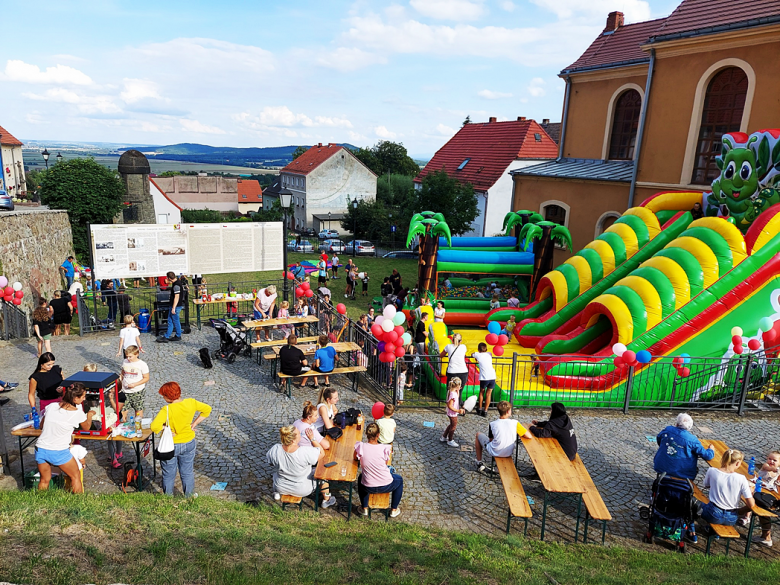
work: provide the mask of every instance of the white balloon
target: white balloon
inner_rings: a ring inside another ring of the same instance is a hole
[[[14,291],[20,291],[22,288],[22,284],[18,281],[14,283],[13,286]]]
[[[383,331],[388,332],[393,330],[395,326],[394,325],[391,319],[384,319],[381,325]]]
[[[397,312],[396,308],[392,305],[389,305],[384,308],[383,313],[383,314],[386,319],[390,319],[392,320]]]
[[[374,322],[375,323],[381,325],[385,318],[383,315],[379,315],[375,317]]]
[[[623,344],[621,343],[617,343],[613,345],[612,349],[613,353],[619,357],[622,356],[625,351],[627,351],[627,347]]]

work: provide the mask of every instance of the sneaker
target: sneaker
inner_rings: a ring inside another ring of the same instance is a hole
[[[758,544],[768,547],[772,547],[773,546],[773,542],[771,538],[772,537],[765,539],[760,535],[758,535],[753,537],[752,542]]]
[[[168,343],[169,340],[166,337],[162,336],[160,337],[158,337],[155,341],[158,343]]]
[[[744,527],[748,525],[749,521],[749,519],[745,517],[742,517],[737,520],[736,525],[739,526]]]
[[[439,437],[440,442],[447,442],[447,440],[444,436],[440,436],[440,439]]]
[[[281,497],[281,494],[277,492],[274,492],[273,495],[274,500],[279,501]]]
[[[359,508],[359,511],[360,515],[364,516],[368,516],[368,508]]]
[[[17,383],[6,383],[5,387],[9,389],[13,389],[19,386],[19,384]]]
[[[181,336],[174,336],[170,338],[169,337],[169,341],[173,342],[180,341],[182,340]]]
[[[486,468],[484,464],[480,461],[479,463],[478,461],[477,471],[480,473],[484,472]]]
[[[123,465],[119,461],[117,457],[115,455],[113,459],[112,458],[111,466],[115,469],[123,468],[122,467]]]
[[[401,513],[400,509],[396,509],[391,511],[390,516],[392,518],[398,517]]]
[[[323,508],[327,508],[336,504],[337,500],[336,500],[335,496],[331,495],[330,496],[327,500],[323,501],[322,506]]]
[[[698,543],[698,539],[696,534],[687,534],[686,537],[688,541],[694,544]]]
[[[458,443],[453,440],[449,440],[451,441],[447,441],[447,445],[451,447],[456,447],[456,448],[460,446]]]

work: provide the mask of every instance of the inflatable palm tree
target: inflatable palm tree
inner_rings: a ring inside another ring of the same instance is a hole
[[[533,298],[537,284],[553,267],[553,259],[554,245],[557,244],[572,251],[572,239],[569,230],[565,227],[550,221],[540,221],[525,224],[520,231],[520,240],[524,242],[524,249],[528,249],[530,243],[537,240],[533,247],[534,257],[534,268],[529,289],[530,296]]]
[[[451,232],[442,214],[428,211],[415,214],[411,220],[406,244],[408,248],[415,236],[419,236],[419,250],[420,258],[418,266],[418,299],[430,292],[435,293],[437,278],[436,261],[440,235],[446,239],[448,246],[451,246]]]
[[[519,226],[522,227],[530,223],[537,223],[543,221],[543,217],[538,213],[527,210],[522,210],[515,212],[510,212],[506,214],[503,223],[503,227],[505,230],[505,235],[509,236],[512,230]],[[516,232],[515,234],[516,238],[518,235]],[[520,243],[518,239],[518,248]]]

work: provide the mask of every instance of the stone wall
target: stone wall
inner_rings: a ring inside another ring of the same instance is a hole
[[[74,254],[71,228],[66,211],[35,210],[0,211],[0,274],[6,276],[11,283],[18,281],[22,283],[25,294],[21,307],[30,317],[40,297],[51,300],[53,291],[64,288],[64,281],[61,277],[58,268],[68,256]]]

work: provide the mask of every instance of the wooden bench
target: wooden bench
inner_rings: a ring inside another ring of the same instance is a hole
[[[373,493],[369,495],[368,506],[368,516],[371,517],[372,510],[380,510],[385,516],[386,521],[388,521],[391,510],[390,505],[390,500],[391,492],[386,493]]]
[[[515,466],[511,457],[496,457],[495,460],[508,504],[509,509],[508,511],[506,533],[510,534],[511,523],[512,519],[523,518],[525,523],[523,535],[526,535],[527,531],[528,518],[532,517],[532,512],[528,500],[521,483]]]
[[[586,508],[585,523],[583,535],[583,543],[587,542],[588,525],[590,518],[602,522],[602,546],[605,542],[606,524],[612,517],[578,453],[572,462],[582,484],[585,488],[583,495],[583,501]]]
[[[281,506],[283,510],[288,506],[298,506],[299,510],[302,510],[303,505],[301,497],[289,495],[281,495],[280,502],[281,500]]]
[[[312,370],[307,371],[295,376],[284,374],[280,372],[277,375],[280,380],[284,380],[288,390],[287,394],[291,399],[291,391],[290,384],[285,380],[296,378],[306,378],[318,376],[322,377],[327,376],[355,374],[353,381],[353,391],[355,391],[357,386],[357,378],[356,374],[362,372],[366,372],[366,367],[362,366],[351,366],[347,367],[338,367],[334,369],[326,374]]]
[[[734,526],[727,526],[708,523],[709,527],[713,530],[708,531],[706,548],[705,553],[706,557],[710,555],[711,544],[716,535],[721,538],[725,539],[726,543],[726,555],[728,556],[731,539],[739,539],[740,535]],[[703,504],[709,503],[708,497],[702,492],[700,488],[691,482],[693,489],[693,496]]]

